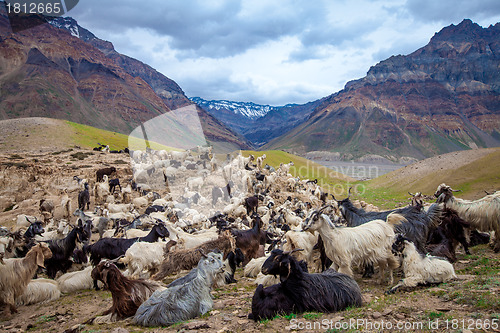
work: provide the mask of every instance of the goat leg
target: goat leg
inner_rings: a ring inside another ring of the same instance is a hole
[[[374,274],[374,268],[373,264],[366,264],[364,268],[364,272],[362,277],[365,278],[371,278]]]

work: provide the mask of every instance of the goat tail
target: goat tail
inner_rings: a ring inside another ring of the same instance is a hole
[[[403,215],[395,213],[392,213],[388,215],[386,220],[388,224],[392,225],[393,227],[407,221],[405,217]]]

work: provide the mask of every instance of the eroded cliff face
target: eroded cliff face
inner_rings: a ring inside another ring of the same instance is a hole
[[[369,153],[396,157],[407,156],[421,158],[456,150],[500,145],[500,24],[484,29],[468,19],[458,25],[446,27],[434,36],[426,46],[407,56],[394,56],[372,67],[364,78],[347,83],[344,90],[328,97],[307,122],[283,136],[271,142],[267,147],[286,149],[301,152],[316,150],[338,151],[357,157]]]
[[[72,18],[60,18],[54,24],[44,24],[12,34],[4,8],[0,5],[0,119],[6,119],[38,116],[70,120],[76,122],[127,134],[140,124],[173,109],[192,104],[176,83],[142,62],[116,52],[111,43],[98,39],[90,32],[78,26]],[[200,118],[204,129],[204,133],[208,140],[225,140],[238,147],[247,148],[246,141],[200,109]],[[26,21],[39,19],[33,16],[25,19]]]

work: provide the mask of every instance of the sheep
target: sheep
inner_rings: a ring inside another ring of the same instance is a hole
[[[90,202],[90,198],[89,187],[88,183],[85,183],[83,191],[79,192],[78,197],[78,205],[80,210],[83,211],[85,208],[85,204],[87,207],[87,211],[89,208]]]
[[[199,260],[195,278],[184,284],[172,287],[165,290],[156,292],[138,308],[134,318],[134,323],[144,326],[161,326],[171,325],[177,322],[188,320],[204,314],[211,310],[213,305],[212,297],[210,294],[210,289],[216,274],[222,271],[222,262],[216,258],[205,256]]]
[[[30,281],[25,291],[16,301],[16,305],[29,305],[39,303],[43,304],[48,302],[59,298],[61,294],[56,281],[50,279],[39,278]]]
[[[108,168],[103,168],[96,171],[96,181],[97,183],[102,182],[104,178],[103,179],[104,175],[105,175],[109,177],[110,176],[117,171],[115,167],[106,167]],[[107,183],[107,178],[105,182]]]
[[[46,259],[45,264],[47,271],[47,276],[52,279],[55,278],[58,271],[62,271],[64,274],[70,268],[72,263],[69,259],[73,253],[77,242],[83,242],[89,239],[90,236],[84,228],[80,219],[78,225],[63,239],[46,241],[46,243],[49,247],[52,253],[51,258]]]
[[[495,233],[494,251],[499,253],[500,249],[500,190],[494,193],[473,201],[457,198],[453,196],[453,192],[457,192],[442,182],[438,187],[434,195],[437,199],[437,202],[442,202],[449,208],[455,210],[460,217],[471,224],[471,228],[473,228],[483,232],[494,231]]]
[[[350,276],[330,270],[317,274],[309,274],[291,254],[278,249],[271,251],[271,256],[267,259],[262,268],[263,274],[279,275],[281,283],[264,289],[262,285],[258,286],[252,299],[252,312],[248,317],[256,321],[273,318],[279,314],[302,313],[308,311],[315,311],[327,313],[344,310],[348,307],[363,305],[361,291],[355,280]]]
[[[412,242],[400,234],[398,234],[392,246],[392,250],[394,254],[401,254],[403,258],[402,266],[405,278],[401,280],[393,287],[385,293],[390,294],[395,292],[401,287],[414,287],[419,284],[440,283],[450,281],[456,277],[453,265],[446,260],[438,257],[429,256],[425,256],[419,253]]]
[[[99,316],[94,318],[93,323],[107,323],[125,319],[134,315],[139,306],[145,301],[157,290],[161,290],[166,289],[157,283],[153,281],[129,279],[123,275],[112,261],[107,260],[98,264],[91,272],[91,277],[95,280],[100,280],[111,293],[113,302],[111,307]]]
[[[162,243],[158,242],[154,243],[142,242],[136,242],[125,252],[125,256],[118,261],[121,263],[127,265],[127,270],[124,275],[136,278],[148,278],[155,273],[162,262],[164,258],[164,254],[168,253],[171,247],[178,243],[175,241],[171,240],[167,243]],[[143,276],[143,275],[145,270],[147,275]]]
[[[325,243],[325,250],[328,257],[338,268],[340,273],[344,273],[352,277],[353,275],[351,265],[358,264],[364,265],[378,263],[379,267],[379,283],[383,283],[384,279],[384,270],[388,267],[390,284],[393,284],[393,270],[399,266],[398,262],[391,252],[391,246],[395,236],[394,229],[394,225],[398,224],[404,219],[401,215],[395,214],[390,214],[387,218],[387,222],[382,220],[377,220],[371,221],[356,227],[336,227],[332,222],[328,216],[322,213],[327,206],[317,211],[312,211],[310,215],[306,220],[303,231],[318,231]]]
[[[49,259],[52,255],[50,248],[44,244],[38,244],[31,249],[24,258],[20,258],[4,259],[4,264],[0,266],[0,309],[2,309],[2,316],[6,319],[10,319],[13,313],[17,312],[15,302],[24,292],[27,286],[39,267],[44,267],[44,260]]]
[[[201,257],[202,253],[209,252],[216,249],[224,253],[225,258],[229,252],[235,249],[235,240],[228,231],[219,236],[219,238],[204,243],[194,249],[183,249],[167,253],[159,268],[159,272],[153,276],[153,280],[161,280],[170,275],[181,270],[185,270],[192,269],[197,264]]]

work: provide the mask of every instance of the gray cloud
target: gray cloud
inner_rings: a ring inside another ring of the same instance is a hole
[[[498,17],[500,13],[500,1],[496,0],[478,0],[474,1],[468,0],[408,0],[406,5],[411,15],[420,20],[425,21],[443,22],[452,23],[453,21],[459,23],[462,19],[469,18],[476,21],[493,17]]]

